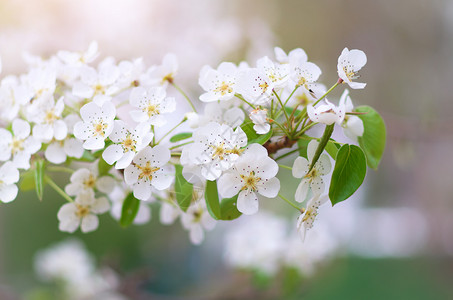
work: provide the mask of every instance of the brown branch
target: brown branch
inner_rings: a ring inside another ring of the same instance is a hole
[[[276,153],[279,150],[285,148],[290,148],[298,141],[289,139],[287,136],[285,136],[274,142],[268,141],[263,145],[267,150],[269,155]]]

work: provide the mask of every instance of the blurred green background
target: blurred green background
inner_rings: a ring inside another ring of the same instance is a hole
[[[158,63],[166,52],[175,52],[180,59],[180,75],[185,87],[195,95],[200,92],[197,74],[203,64],[217,65],[223,60],[239,61],[245,59],[253,64],[255,59],[264,55],[273,56],[273,47],[278,46],[287,51],[301,46],[323,71],[321,81],[328,86],[336,81],[336,61],[343,47],[362,49],[367,54],[368,62],[361,74],[366,89],[353,91],[352,98],[356,105],[370,105],[380,112],[386,122],[388,135],[387,147],[379,171],[369,171],[361,199],[350,199],[367,208],[409,208],[423,218],[423,244],[411,255],[372,255],[346,250],[330,262],[321,265],[314,276],[305,278],[277,279],[265,285],[258,278],[228,269],[222,261],[221,230],[209,234],[203,247],[191,246],[186,233],[178,223],[170,227],[159,225],[157,207],[149,224],[123,229],[108,214],[101,216],[99,230],[89,234],[74,233],[96,257],[98,264],[108,266],[117,271],[124,285],[134,286],[137,282],[145,282],[141,288],[151,294],[150,299],[315,299],[453,299],[453,158],[453,101],[450,90],[453,77],[453,0],[362,1],[358,0],[326,1],[209,1],[193,0],[183,1],[77,1],[72,3],[54,0],[36,1],[19,1],[5,0],[0,2],[0,52],[3,62],[3,74],[26,72],[21,51],[47,56],[61,49],[84,50],[91,40],[98,40],[102,57],[112,55],[120,59],[143,56],[148,64]],[[13,203],[0,205],[0,299],[18,299],[40,285],[32,268],[35,252],[71,235],[58,231],[57,211],[64,201],[47,187],[41,204],[33,192],[23,192]],[[400,229],[382,224],[389,236]],[[335,92],[333,98],[340,96],[340,90]],[[355,228],[364,225],[354,222]]]

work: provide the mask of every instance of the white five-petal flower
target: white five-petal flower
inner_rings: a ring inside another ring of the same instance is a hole
[[[331,170],[331,164],[330,159],[326,153],[321,154],[317,162],[309,172],[309,167],[312,161],[319,143],[315,140],[313,140],[308,144],[307,151],[308,160],[303,157],[297,157],[294,163],[292,171],[293,176],[297,178],[303,178],[298,187],[295,194],[295,200],[298,202],[303,202],[307,195],[309,187],[315,195],[319,195],[323,193],[325,188],[324,183],[322,176],[329,174]]]
[[[82,192],[91,191],[95,189],[106,194],[111,192],[115,185],[115,181],[112,177],[108,176],[103,176],[99,177],[98,174],[97,168],[93,168],[92,170],[85,168],[81,168],[76,171],[71,175],[70,179],[70,183],[65,187],[65,191],[68,195],[73,196],[77,195]]]
[[[297,227],[303,241],[305,239],[307,230],[311,229],[318,213],[318,208],[329,200],[328,196],[326,195],[321,196],[320,194],[315,194],[313,198],[308,201],[307,206],[303,214],[298,217],[297,223]]]
[[[37,123],[33,128],[33,136],[38,140],[45,142],[50,142],[54,138],[57,140],[62,140],[67,137],[68,129],[66,123],[61,119],[64,106],[63,96],[56,103],[52,97],[38,99],[31,105],[28,108],[29,114],[28,120]]]
[[[276,197],[280,188],[280,181],[275,177],[278,172],[278,165],[275,161],[268,157],[267,150],[262,146],[258,144],[251,144],[246,149],[239,159],[235,163],[232,169],[224,174],[218,181],[220,195],[225,198],[229,198],[239,193],[237,201],[237,209],[241,212],[248,215],[256,213],[259,205],[257,193],[263,196],[271,198]]]
[[[113,129],[113,123],[116,113],[115,105],[110,102],[106,102],[102,107],[100,107],[92,101],[82,107],[80,111],[82,121],[78,122],[74,125],[74,136],[81,140],[85,140],[83,147],[88,150],[93,150],[102,149],[105,144],[105,139],[109,136]]]
[[[149,122],[149,124],[156,126],[161,126],[165,124],[167,120],[163,115],[164,114],[172,112],[176,109],[176,103],[174,97],[166,97],[166,90],[162,87],[153,87],[146,89],[142,87],[136,87],[131,91],[130,98],[130,104],[134,107],[139,109],[130,111],[130,114],[133,120],[137,122]]]
[[[114,120],[114,128],[109,137],[115,144],[108,146],[101,155],[108,164],[112,164],[116,162],[115,169],[123,169],[129,166],[135,155],[150,143],[153,137],[153,133],[150,130],[149,124],[144,123],[140,123],[134,130],[130,130],[124,122],[120,120]]]
[[[153,190],[163,190],[168,188],[171,184],[174,178],[174,171],[172,166],[167,164],[170,159],[170,150],[162,145],[158,145],[154,147],[147,146],[134,157],[132,164],[127,167],[124,172],[124,177],[125,181],[132,189],[135,198],[142,200],[148,200],[151,196]]]
[[[110,205],[106,197],[95,198],[94,192],[89,190],[78,194],[74,202],[64,204],[59,210],[57,215],[59,222],[59,230],[72,233],[80,226],[82,232],[87,233],[96,230],[99,224],[99,220],[96,214],[101,214],[107,212],[110,207]]]
[[[211,216],[207,210],[206,202],[201,199],[191,204],[185,213],[181,211],[181,223],[185,229],[189,230],[190,239],[192,243],[198,245],[203,241],[204,237],[204,230],[211,230],[215,227],[216,222]],[[201,197],[203,196],[203,193],[200,193]]]
[[[249,116],[254,125],[253,127],[257,134],[265,134],[269,131],[271,127],[269,123],[269,121],[267,117],[267,109],[257,108],[250,112]]]
[[[0,168],[0,201],[7,203],[13,201],[16,197],[18,192],[18,188],[15,183],[19,182],[19,172],[12,162],[5,162]]]
[[[37,141],[34,137],[30,136],[30,126],[28,122],[20,119],[15,119],[12,124],[12,128],[13,134],[4,128],[0,128],[0,160],[3,161],[10,160],[11,156],[14,164],[17,168],[24,169],[29,169],[30,165],[29,161],[32,154],[36,153],[41,148],[41,143]]]
[[[329,125],[336,123],[340,126],[345,117],[345,107],[344,103],[340,103],[340,105],[336,106],[330,102],[325,98],[325,104],[320,105],[315,108],[311,105],[307,106],[307,113],[311,121],[321,123]]]
[[[245,147],[247,143],[247,137],[243,130],[239,127],[235,130],[225,124],[221,125],[217,123],[211,122],[195,131],[193,135],[194,143],[184,147],[182,152],[181,161],[185,169],[196,166],[200,169],[201,176],[205,179],[212,180],[219,178],[222,172],[230,168],[241,152],[241,147]],[[191,180],[186,178],[188,181],[192,182]]]
[[[363,89],[367,84],[352,81],[359,78],[358,71],[367,63],[367,59],[366,55],[363,51],[355,49],[349,50],[345,47],[338,59],[337,69],[339,77],[353,89]]]
[[[364,127],[363,122],[358,116],[350,115],[345,115],[344,120],[341,125],[343,128],[344,135],[357,142],[357,138],[363,135],[364,131]],[[349,95],[349,90],[345,89],[340,99],[340,106],[344,105],[346,114],[353,111],[353,106],[352,101]]]
[[[200,86],[205,90],[205,93],[200,96],[200,100],[204,102],[211,102],[220,100],[221,101],[228,100],[234,97],[235,93],[235,89],[237,72],[237,67],[233,63],[227,62],[222,62],[218,67],[216,71],[209,66],[205,66],[201,69],[200,73],[199,82]]]

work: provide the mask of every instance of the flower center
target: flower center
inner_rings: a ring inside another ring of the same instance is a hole
[[[218,86],[215,90],[214,88],[214,92],[220,92],[222,96],[228,93],[232,93],[233,91],[232,87],[228,84],[223,81],[220,86]]]
[[[212,158],[218,157],[221,161],[222,160],[224,159],[224,155],[228,152],[227,151],[224,147],[224,142],[221,142],[221,143],[217,145],[213,145],[212,147],[214,148],[214,153],[212,154]]]
[[[262,89],[262,93],[266,92],[269,86],[265,81],[264,83],[260,84],[259,85],[260,88]]]
[[[158,115],[160,113],[158,107],[158,105],[152,104],[151,104],[147,106],[146,111],[148,115],[148,117],[153,117],[151,116]]]
[[[11,149],[13,155],[19,152],[24,150],[23,144],[24,140],[18,139],[17,140],[14,136],[10,145]]]
[[[60,118],[56,115],[55,114],[53,109],[46,112],[46,114],[45,119],[44,117],[45,123],[50,124],[55,123],[53,122],[57,120]]]
[[[90,189],[94,188],[96,182],[96,178],[91,174],[90,174],[88,179],[84,180],[83,183],[86,189]]]
[[[244,183],[243,188],[242,186],[241,190],[249,190],[256,191],[257,189],[257,184],[261,179],[260,177],[256,177],[254,171],[249,172],[249,176],[243,175],[242,174],[240,175]]]
[[[94,133],[95,137],[97,135],[104,136],[105,134],[105,129],[107,128],[107,124],[106,124],[101,121],[100,122],[93,124]]]
[[[150,165],[150,161],[147,161],[145,166],[142,167],[142,166],[136,164],[135,166],[141,171],[141,173],[138,178],[139,179],[145,178],[145,181],[147,178],[150,182],[151,181],[153,177],[153,173],[159,170],[160,168],[153,167]]]
[[[94,94],[96,95],[101,94],[105,94],[105,89],[102,85],[98,84],[97,84],[94,89],[95,89]]]
[[[126,138],[123,142],[123,148],[124,152],[132,151],[136,152],[136,146],[135,148],[136,141],[132,139],[131,135],[129,133]]]
[[[168,73],[170,74],[165,75],[162,80],[162,83],[165,83],[167,80],[169,83],[173,83],[174,79],[173,73]]]
[[[347,65],[349,66],[344,66],[343,69],[348,79],[351,81],[360,77],[357,71],[356,73],[352,67],[353,66]]]
[[[87,216],[90,212],[90,210],[88,206],[84,206],[82,205],[76,204],[77,209],[76,214],[77,217],[81,218]]]

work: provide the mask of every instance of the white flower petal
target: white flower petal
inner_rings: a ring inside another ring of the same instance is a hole
[[[259,211],[258,210],[259,204],[258,199],[255,193],[253,192],[247,191],[245,190],[240,192],[237,201],[237,209],[241,212],[246,215],[250,215],[254,214]]]
[[[90,232],[95,230],[98,228],[99,224],[99,220],[97,216],[92,214],[90,214],[82,218],[81,225],[81,231],[84,233]]]

